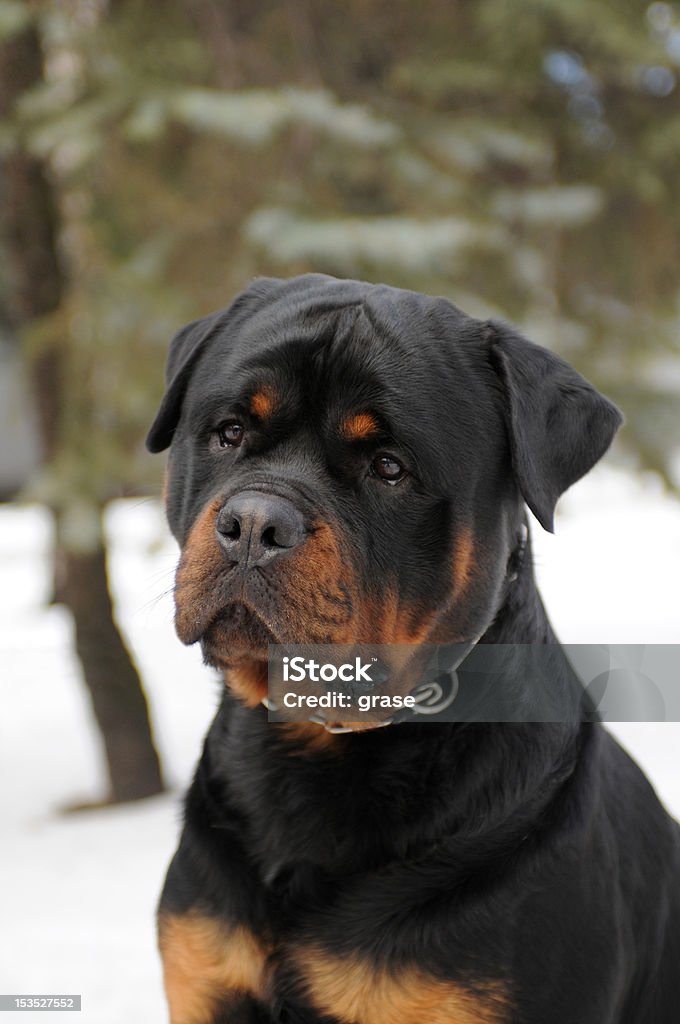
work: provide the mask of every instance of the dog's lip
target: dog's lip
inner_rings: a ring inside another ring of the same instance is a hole
[[[227,627],[231,625],[230,620],[245,612],[248,618],[256,621],[252,624],[261,628],[271,638],[270,642],[277,642],[275,629],[273,624],[261,611],[248,601],[240,598],[228,602],[218,609],[205,628],[204,635],[216,626],[223,624]]]
[[[264,636],[259,641],[232,643],[227,640],[223,642],[205,637],[201,639],[201,649],[204,662],[224,671],[246,664],[261,663],[268,664],[268,638]]]
[[[232,620],[240,614],[246,613],[248,619],[254,620],[251,624],[260,628],[267,638],[267,643],[278,643],[277,631],[272,621],[246,599],[238,597],[208,609],[204,609],[204,614],[200,615],[188,622],[184,614],[180,619],[176,611],[175,623],[178,634],[184,644],[191,645],[200,641],[210,646],[210,632],[221,626],[228,630],[234,627]]]

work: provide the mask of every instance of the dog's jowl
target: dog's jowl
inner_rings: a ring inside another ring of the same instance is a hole
[[[621,422],[619,411],[566,363],[502,323],[476,321],[445,300],[382,286],[309,275],[286,281],[259,278],[224,310],[187,325],[171,342],[166,391],[147,442],[152,452],[170,448],[165,497],[168,521],[181,549],[175,589],[177,634],[185,644],[200,643],[206,661],[224,675],[224,694],[186,800],[184,830],[160,899],[159,930],[171,1024],[333,1024],[675,1024],[680,1018],[680,844],[678,827],[666,815],[643,776],[607,733],[585,713],[566,721],[331,722],[269,723],[265,706],[269,644],[554,645],[551,666],[555,688],[568,687],[573,674],[547,620],[534,582],[524,506],[550,531],[557,498],[601,459]],[[509,657],[498,686],[516,702],[528,701],[522,674]]]

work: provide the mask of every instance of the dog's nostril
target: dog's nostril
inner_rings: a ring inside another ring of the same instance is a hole
[[[222,524],[220,524],[219,531],[223,536],[231,540],[238,540],[241,535],[241,526],[239,521],[235,516],[231,516],[227,521]]]
[[[261,535],[261,542],[266,547],[279,547],[283,546],[277,538],[276,535],[276,525],[271,525],[264,529]]]
[[[296,545],[300,540],[299,532],[295,529],[294,525],[286,522],[281,522],[268,525],[262,530],[260,540],[261,544],[265,548],[287,549]]]

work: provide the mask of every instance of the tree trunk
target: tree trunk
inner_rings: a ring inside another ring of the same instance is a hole
[[[137,671],[115,623],[107,579],[106,555],[101,528],[101,508],[91,509],[96,525],[90,549],[69,542],[69,508],[55,508],[58,541],[54,560],[59,567],[57,597],[67,605],[74,618],[77,650],[96,719],[103,737],[111,785],[110,800],[117,801],[132,800],[160,792],[163,787],[158,757],[153,742],[146,701]],[[3,198],[0,207],[0,228],[7,267],[7,303],[11,321],[18,333],[33,321],[57,310],[64,296],[64,280],[57,247],[57,205],[46,167],[22,146],[20,137],[0,165]],[[42,52],[38,33],[32,26],[0,44],[0,120],[7,122],[22,94],[42,80]],[[59,345],[52,345],[31,359],[31,378],[38,416],[43,460],[49,464],[58,449],[64,361]]]
[[[103,737],[111,781],[111,801],[118,802],[133,800],[158,793],[163,789],[159,762],[151,737],[147,703],[131,658],[113,619],[113,607],[108,587],[104,548],[100,543],[91,551],[64,551],[64,600],[74,617],[76,650],[82,665],[96,718]]]
[[[17,331],[32,321],[57,309],[63,293],[64,284],[56,246],[56,208],[43,164],[24,149],[18,136],[0,163],[1,184],[0,225],[7,280],[5,297],[10,321]],[[42,54],[37,32],[32,28],[14,36],[0,45],[0,122],[10,123],[15,104],[25,91],[36,85],[42,78]],[[36,403],[43,460],[48,461],[54,453],[57,437],[59,412],[58,407],[62,361],[58,351],[51,347],[32,358],[30,370]]]

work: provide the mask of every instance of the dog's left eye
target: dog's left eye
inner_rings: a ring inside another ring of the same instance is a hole
[[[384,455],[379,455],[374,458],[371,465],[373,473],[386,482],[392,484],[398,483],[404,476],[406,471],[403,466],[395,459],[390,456]]]
[[[245,431],[243,425],[236,421],[227,421],[219,426],[216,431],[220,447],[225,448],[234,448],[239,446],[243,440]]]

